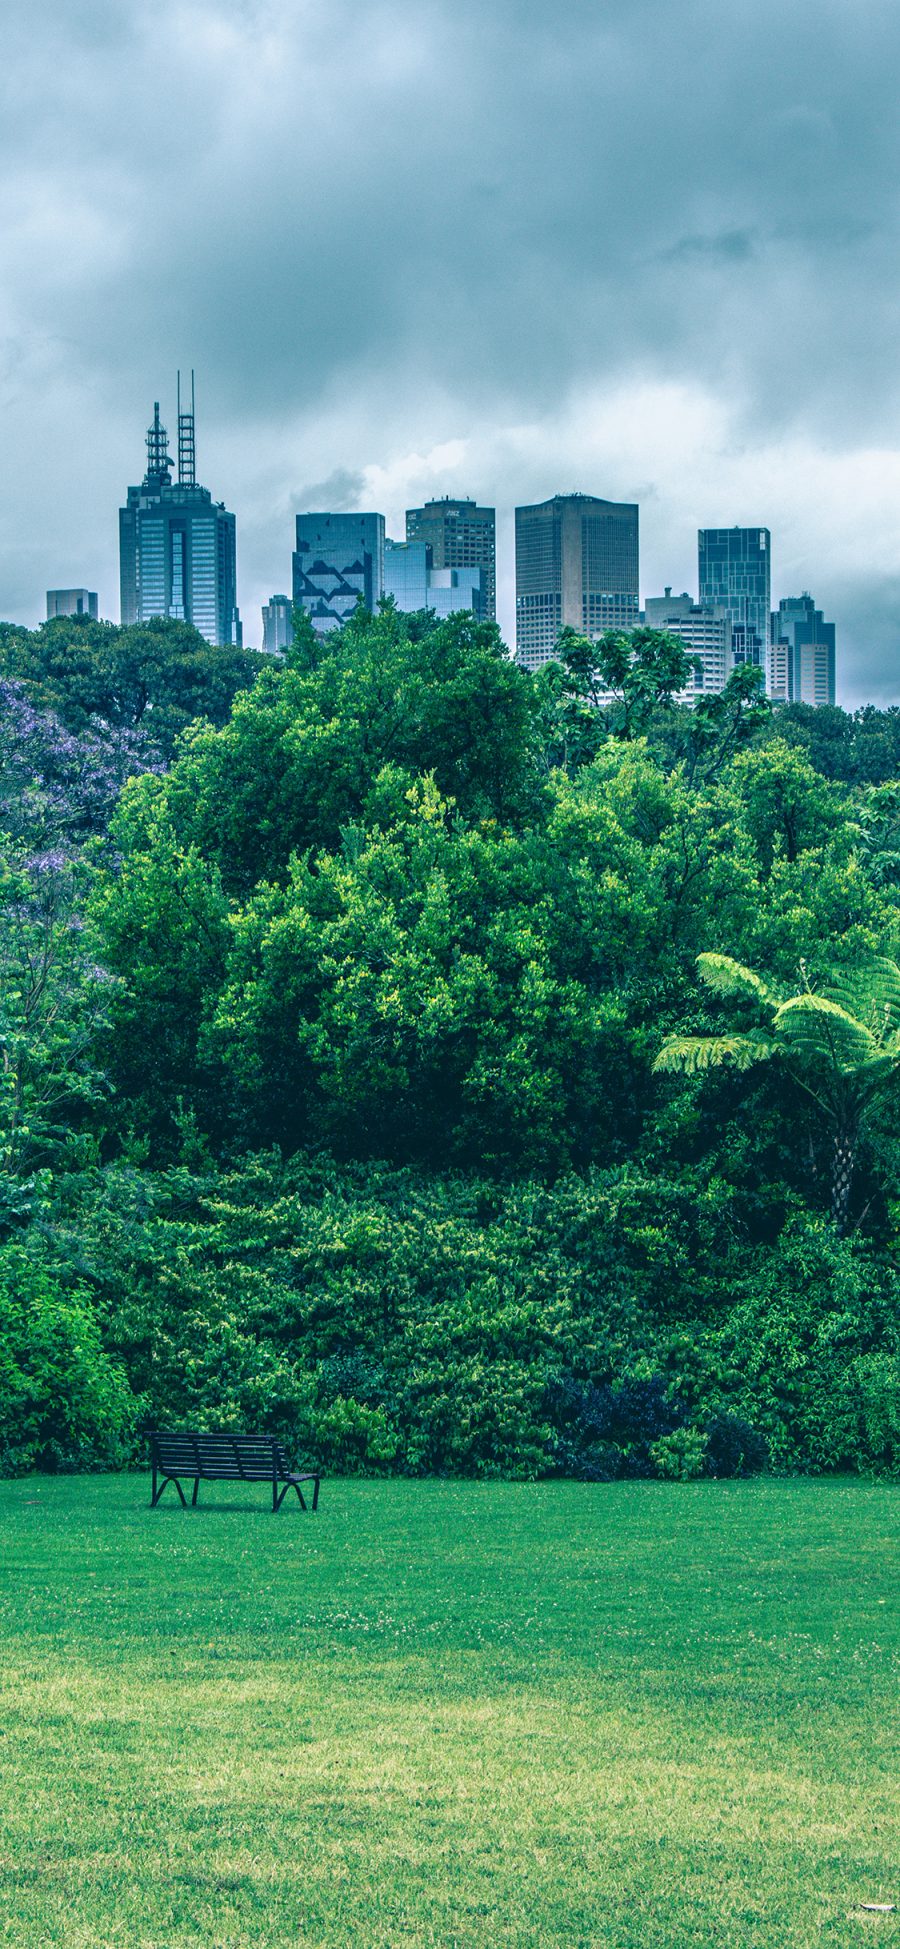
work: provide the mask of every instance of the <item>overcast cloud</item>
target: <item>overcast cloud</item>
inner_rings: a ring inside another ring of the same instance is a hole
[[[173,425],[175,367],[197,367],[199,477],[237,513],[240,599],[248,642],[259,641],[259,602],[289,585],[293,511],[312,503],[380,508],[401,537],[404,507],[431,493],[468,492],[499,507],[501,622],[512,631],[512,506],[572,488],[641,502],[643,594],[696,586],[696,526],[756,522],[772,527],[775,597],[808,588],[839,626],[839,691],[843,701],[900,701],[900,127],[896,112],[900,10],[881,0],[418,0],[5,0],[0,105],[0,393],[4,450],[0,524],[0,615],[37,622],[47,585],[97,586],[104,614],[117,616],[117,505],[143,468],[143,434],[156,396]]]

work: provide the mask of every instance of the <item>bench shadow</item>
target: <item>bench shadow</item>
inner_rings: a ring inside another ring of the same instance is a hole
[[[277,1511],[273,1511],[270,1504],[230,1503],[199,1503],[186,1509],[181,1508],[176,1499],[170,1504],[161,1502],[151,1509],[149,1502],[146,1506],[148,1513],[177,1516],[185,1519],[212,1516],[239,1514],[254,1516],[265,1516],[271,1519],[274,1515],[283,1516],[287,1507],[287,1502]],[[293,1512],[300,1516],[311,1513],[308,1508],[305,1512],[295,1501]]]

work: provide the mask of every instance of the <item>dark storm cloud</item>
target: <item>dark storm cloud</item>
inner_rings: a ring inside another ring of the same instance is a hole
[[[353,472],[376,459],[371,429],[380,424],[385,455],[414,438],[415,402],[443,401],[440,434],[548,418],[581,387],[651,381],[694,385],[725,401],[741,442],[800,436],[834,445],[894,447],[900,438],[896,337],[899,131],[895,110],[900,14],[881,0],[756,0],[754,7],[725,7],[715,0],[437,0],[154,0],[7,0],[0,146],[4,152],[0,398],[24,419],[29,391],[53,387],[96,411],[98,466],[179,362],[199,365],[206,423],[246,429],[255,456],[286,427],[359,412],[367,447],[319,456],[271,489],[279,506],[297,498],[302,481]],[[654,476],[653,453],[644,453],[641,478]]]

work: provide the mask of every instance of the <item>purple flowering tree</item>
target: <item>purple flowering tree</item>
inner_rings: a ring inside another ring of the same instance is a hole
[[[66,729],[54,712],[33,706],[22,683],[14,679],[0,678],[0,832],[42,848],[79,845],[90,836],[104,834],[113,807],[126,779],[140,772],[163,770],[160,754],[146,732],[94,720],[77,735]]]
[[[140,771],[162,769],[157,751],[143,733],[98,722],[74,736],[52,711],[34,708],[21,682],[0,678],[0,1179],[20,1181],[59,1153],[69,1134],[107,1093],[97,1054],[98,1035],[105,1023],[115,979],[99,964],[86,914],[87,898],[102,858],[109,859],[106,833],[110,814],[126,778]]]

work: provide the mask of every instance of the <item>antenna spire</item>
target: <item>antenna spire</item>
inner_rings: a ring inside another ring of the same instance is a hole
[[[160,485],[169,485],[171,478],[171,460],[168,452],[167,433],[160,420],[159,402],[155,402],[153,422],[146,435],[147,455],[147,480],[149,484]]]
[[[178,479],[180,484],[192,487],[196,485],[195,408],[195,396],[194,373],[192,368],[191,375],[191,399],[190,410],[182,411],[181,400],[181,378],[180,369],[177,376],[178,448]]]

